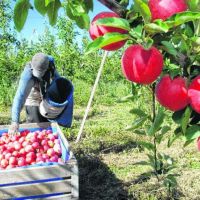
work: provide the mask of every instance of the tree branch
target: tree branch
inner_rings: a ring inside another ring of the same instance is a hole
[[[98,0],[98,1],[114,12],[118,14],[120,17],[125,18],[126,14],[126,10],[127,11],[125,7],[121,6],[116,0]]]

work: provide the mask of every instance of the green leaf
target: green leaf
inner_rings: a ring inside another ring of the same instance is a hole
[[[36,9],[40,14],[45,15],[47,11],[47,6],[46,8],[44,0],[40,1],[42,0],[34,0],[34,5]]]
[[[187,141],[195,139],[199,137],[200,135],[200,126],[196,125],[194,125],[190,127],[186,130],[185,135],[185,140]]]
[[[187,2],[188,6],[191,11],[199,11],[200,9],[200,0],[187,0]]]
[[[49,21],[52,26],[56,24],[57,19],[58,15],[58,11],[61,6],[61,4],[60,0],[56,0],[53,2],[49,3],[47,9],[47,13],[49,20]]]
[[[153,155],[147,154],[147,155],[149,159],[150,164],[154,170],[155,166],[155,159]]]
[[[175,123],[180,124],[181,124],[181,120],[183,115],[184,115],[185,109],[182,110],[178,111],[177,111],[173,113],[172,118]]]
[[[151,14],[148,4],[141,0],[135,0],[134,3],[134,4],[136,11],[138,11],[141,15],[143,18],[144,19],[145,23],[147,23],[151,21]]]
[[[25,23],[27,18],[29,9],[31,6],[30,2],[28,1],[30,0],[18,0],[15,5],[14,10],[14,22],[17,30],[20,31],[21,31],[24,26]]]
[[[164,181],[164,184],[166,187],[173,188],[177,186],[177,182],[175,176],[171,174],[167,175],[167,176]]]
[[[79,1],[75,0],[77,1],[70,2],[72,1],[67,1],[67,7],[66,5],[67,11],[68,12],[72,13],[71,14],[69,17],[72,19],[73,17],[77,17],[87,13],[87,9],[84,3],[85,2]]]
[[[185,135],[186,129],[187,127],[190,119],[191,113],[192,111],[190,107],[188,106],[185,111],[183,115],[181,121],[181,125],[182,131]]]
[[[106,26],[119,28],[129,31],[130,29],[130,25],[128,21],[126,19],[113,17],[108,17],[110,18],[105,18],[99,19],[96,21],[95,22],[96,25],[102,25]]]
[[[175,141],[176,140],[182,135],[180,134],[178,135],[173,135],[169,137],[167,146],[170,147],[171,147],[171,146]]]
[[[151,48],[154,42],[154,40],[150,38],[147,38],[145,43],[144,48],[149,49]]]
[[[135,109],[131,109],[130,112],[132,114],[134,114],[140,117],[143,117],[148,115],[142,110],[138,108],[133,108]]]
[[[129,94],[131,95],[128,95],[117,100],[118,103],[122,103],[130,101],[133,101],[135,97],[134,98],[133,94]]]
[[[187,22],[195,20],[200,19],[200,12],[197,12],[188,11],[184,12],[178,13],[169,18],[164,22],[171,28],[178,26]]]
[[[51,2],[55,2],[55,0],[45,0],[45,5],[47,7]],[[40,0],[40,1],[44,1],[44,0]]]
[[[183,146],[184,148],[193,142],[194,142],[195,139],[191,140],[189,140],[185,142]]]
[[[155,134],[160,128],[163,122],[165,115],[163,109],[164,108],[160,108],[157,114],[153,123],[147,133],[147,135],[151,136]]]
[[[107,33],[103,36],[99,37],[89,44],[86,49],[86,54],[88,54],[94,51],[96,51],[96,50],[113,43],[126,40],[129,38],[129,35],[125,34],[122,34],[114,32],[112,33]]]
[[[166,134],[170,129],[171,131],[171,127],[169,126],[163,126],[161,132],[162,135]]]
[[[140,135],[146,135],[146,134],[145,130],[136,129],[135,131],[134,129],[134,133]]]
[[[89,14],[82,14],[82,15],[75,17],[75,20],[77,24],[79,27],[79,28],[83,29],[85,29],[83,28],[88,29],[90,24],[90,19],[88,15]]]
[[[124,129],[126,130],[132,130],[137,129],[137,128],[142,126],[147,119],[147,116],[143,117],[137,119],[129,126]]]
[[[141,38],[142,37],[143,25],[139,24],[141,25],[139,25],[136,27],[131,29],[129,33],[131,35],[136,38]]]
[[[162,41],[161,44],[163,44],[165,48],[165,51],[172,55],[177,56],[178,52],[177,51],[171,42],[166,41]]]
[[[155,148],[153,144],[149,142],[139,141],[137,143],[145,148],[149,150],[152,150],[152,152]]]
[[[93,11],[93,6],[94,8],[93,1],[94,0],[84,0],[85,5],[87,9],[87,12],[91,11],[89,10]]]
[[[73,20],[77,19],[76,18],[73,14],[73,12],[72,14],[73,8],[71,8],[71,5],[69,1],[68,2],[66,5],[66,13],[69,18]]]
[[[158,136],[157,134],[156,140],[160,145],[161,142],[163,137],[171,128],[168,126],[163,126],[161,130],[161,132]]]
[[[167,33],[169,31],[169,27],[166,23],[159,19],[157,21],[156,19],[153,23],[149,23],[144,25],[144,29],[148,32],[152,34],[159,33]]]

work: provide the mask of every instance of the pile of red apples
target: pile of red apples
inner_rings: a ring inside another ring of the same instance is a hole
[[[60,141],[58,138],[58,134],[52,133],[52,130],[45,130],[31,132],[27,130],[23,131],[18,135],[11,136],[4,132],[0,138],[0,169],[9,169],[17,167],[21,167],[31,165],[42,163],[51,162],[56,162],[63,163],[61,156],[61,148]]]

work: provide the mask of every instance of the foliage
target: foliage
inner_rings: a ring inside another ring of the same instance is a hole
[[[91,0],[77,0],[62,2],[59,0],[34,0],[34,5],[31,4],[30,0],[17,0],[14,10],[14,21],[17,31],[21,31],[25,23],[28,16],[29,9],[36,9],[42,16],[47,15],[49,20],[50,25],[55,25],[58,17],[58,12],[61,7],[64,8],[65,11],[68,17],[73,20],[76,21],[77,25],[81,28],[88,28],[89,26],[90,20],[88,15],[88,11],[93,10],[93,1]]]

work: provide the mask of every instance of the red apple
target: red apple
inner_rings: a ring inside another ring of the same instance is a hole
[[[13,155],[11,153],[7,153],[5,156],[5,159],[8,160],[9,160],[9,158]]]
[[[35,160],[31,157],[26,157],[25,160],[27,164],[30,164]]]
[[[49,147],[48,145],[44,145],[43,148],[44,152],[48,152],[46,151],[50,148]]]
[[[145,49],[140,45],[133,45],[128,48],[125,51],[123,55],[121,60],[122,66],[122,71],[125,77],[130,81],[142,84],[149,84],[156,80],[161,73],[163,68],[163,58],[161,53],[155,47],[151,47],[151,48],[147,50]]]
[[[36,163],[41,163],[45,162],[45,159],[42,157],[37,157],[36,159]]]
[[[55,155],[55,152],[53,148],[49,148],[47,151],[47,155],[50,156],[50,157]]]
[[[20,143],[17,141],[14,142],[14,147],[16,151],[20,150],[22,147],[21,143]]]
[[[177,13],[186,11],[187,9],[187,5],[185,0],[149,0],[149,6],[152,16],[152,20],[160,19],[165,20],[173,15]]]
[[[40,145],[39,142],[34,142],[32,145],[33,148],[35,149],[39,148]]]
[[[95,23],[96,20],[104,18],[111,18],[111,17],[115,18],[119,18],[119,17],[116,13],[112,12],[102,12],[98,14],[97,14],[92,21],[90,27],[89,31],[90,37],[94,40],[99,37],[102,36],[107,33],[117,32],[123,34],[129,33],[127,32],[129,31],[120,28],[110,27],[109,26],[97,25]],[[118,49],[125,45],[125,40],[122,41],[116,42],[103,47],[102,49],[109,51],[113,51]]]
[[[189,101],[187,88],[185,79],[181,77],[179,77],[172,79],[171,78],[169,75],[165,75],[159,82],[156,86],[156,96],[159,103],[163,106],[172,111],[176,111],[180,110],[184,108],[188,105]]]
[[[12,156],[12,157],[9,158],[9,165],[16,165],[17,163],[17,159],[16,158]]]
[[[20,137],[18,141],[20,141],[18,142],[22,144],[25,140],[25,137],[23,136],[21,137]]]
[[[62,158],[58,158],[58,163],[63,164],[64,164],[64,160],[63,162]]]
[[[189,87],[188,91],[189,101],[191,106],[196,112],[200,114],[200,75],[198,76],[194,79],[192,81]]]
[[[41,142],[42,147],[43,146],[48,144],[48,140],[47,139],[43,139]]]
[[[49,134],[48,136],[48,140],[49,138],[52,142],[53,141],[55,140],[55,136],[53,134]]]
[[[18,157],[19,156],[19,152],[17,151],[13,151],[12,154],[14,157]]]
[[[1,164],[2,169],[3,168],[6,168],[8,165],[9,164],[7,159],[2,159],[0,164]]]
[[[54,145],[54,142],[50,140],[48,142],[48,146],[51,147],[55,146]]]
[[[28,145],[24,148],[26,153],[27,152],[30,153],[28,152],[33,152],[34,150],[34,148],[30,145]]]
[[[58,162],[58,156],[56,155],[52,155],[54,156],[50,157],[50,161],[53,162]]]
[[[54,150],[57,154],[61,154],[61,148],[60,144],[55,144],[53,148]]]
[[[1,154],[0,155],[0,161],[5,158],[5,155]]]
[[[24,148],[22,148],[19,150],[19,154],[24,155],[26,153]]]
[[[24,157],[20,157],[18,160],[18,165],[19,167],[24,166],[26,165],[26,161]]]
[[[42,158],[46,160],[50,158],[49,157],[47,154],[43,154],[42,157]]]

